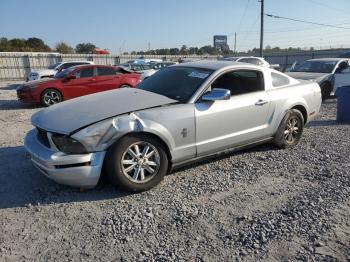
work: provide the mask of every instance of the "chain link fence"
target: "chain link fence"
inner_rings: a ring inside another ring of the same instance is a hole
[[[113,55],[83,54],[70,54],[48,53],[24,53],[0,52],[0,81],[25,80],[29,73],[33,70],[47,69],[49,66],[59,62],[76,61],[92,61],[96,64],[107,65],[117,65],[132,60],[140,58],[140,55],[123,55],[119,56]],[[263,57],[271,64],[279,64],[282,71],[286,70],[288,68],[295,62],[300,62],[308,59],[317,58],[337,57],[343,53],[350,52],[350,49],[335,49],[331,50],[305,51],[290,53],[286,52],[271,54],[267,54]],[[170,61],[177,61],[181,59],[193,61],[194,60],[201,60],[205,59],[210,60],[215,60],[219,57],[204,55],[205,56],[191,55],[146,55],[141,58],[150,59],[160,59]]]

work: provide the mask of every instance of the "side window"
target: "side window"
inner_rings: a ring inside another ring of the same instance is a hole
[[[94,73],[93,71],[94,71],[93,67],[88,67],[90,68],[86,68],[79,70],[75,73],[77,79],[78,78],[82,78],[93,77]]]
[[[108,67],[97,67],[97,72],[98,76],[105,76],[112,75],[116,75],[116,70],[112,68]]]
[[[288,78],[282,75],[277,73],[271,72],[272,82],[272,86],[274,87],[278,87],[286,85],[288,85],[290,82]]]
[[[153,67],[153,69],[159,70],[160,69],[163,67],[162,64],[158,63],[160,64],[155,64]]]
[[[143,70],[142,66],[140,65],[133,65],[133,66],[132,70],[136,71],[140,71]]]
[[[66,69],[75,65],[74,63],[66,63],[61,66],[61,70]]]
[[[224,74],[214,81],[210,88],[218,88],[227,89],[231,91],[231,96],[253,92],[262,91],[264,90],[264,82],[263,73],[259,71],[251,70],[235,70],[237,71],[232,71]]]
[[[338,69],[337,72],[342,73],[348,73],[350,72],[350,68],[349,63],[345,62],[341,62],[338,67],[339,71]]]

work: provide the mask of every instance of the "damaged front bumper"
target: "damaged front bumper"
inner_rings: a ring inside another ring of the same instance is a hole
[[[30,158],[36,168],[37,168],[45,175],[58,183],[71,186],[87,188],[92,188],[96,186],[99,180],[106,151],[85,154],[73,155],[55,151],[45,146],[38,141],[36,128],[29,132],[25,138],[24,145],[30,156]]]

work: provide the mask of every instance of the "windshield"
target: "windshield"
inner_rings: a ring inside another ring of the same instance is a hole
[[[151,77],[138,84],[137,88],[148,91],[156,93],[178,101],[181,103],[186,103],[198,89],[203,82],[212,74],[212,70],[196,68],[186,67],[169,67],[163,69],[159,71]]]
[[[57,63],[56,63],[48,67],[48,69],[55,69],[59,64],[60,66],[61,62]]]
[[[58,73],[53,77],[57,78],[61,78],[59,79],[65,78],[73,71],[75,70],[75,67],[71,67],[71,68],[66,69]]]
[[[292,68],[291,72],[303,72],[322,73],[331,73],[336,65],[337,63],[337,61],[309,61],[311,60],[303,62],[299,65],[297,65],[293,70]]]

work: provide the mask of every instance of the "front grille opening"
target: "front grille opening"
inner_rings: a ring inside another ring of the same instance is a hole
[[[40,143],[49,148],[50,148],[50,145],[49,140],[47,134],[47,132],[46,131],[39,128],[37,128],[37,138]]]
[[[68,168],[76,167],[89,166],[91,165],[91,164],[90,160],[89,162],[79,163],[74,164],[60,165],[55,165],[56,170],[57,169]]]

